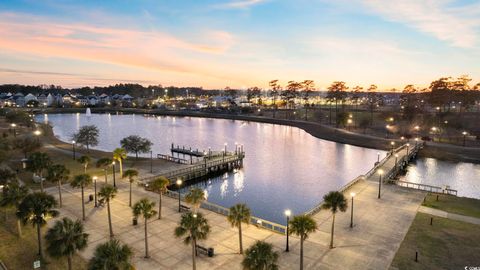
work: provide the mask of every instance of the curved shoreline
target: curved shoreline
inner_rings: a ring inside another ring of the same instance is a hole
[[[347,144],[362,147],[384,150],[390,150],[390,141],[394,141],[401,144],[400,140],[389,140],[373,136],[356,133],[330,127],[317,123],[299,120],[290,120],[251,116],[224,114],[214,114],[198,112],[174,111],[135,109],[122,108],[118,109],[102,108],[91,108],[92,113],[108,113],[117,112],[141,114],[161,115],[166,116],[193,117],[233,120],[248,121],[273,124],[284,125],[300,128],[316,138],[323,139],[339,143]],[[420,157],[429,157],[443,160],[468,162],[473,163],[480,163],[480,148],[462,147],[437,143],[427,142],[424,148],[420,152]],[[83,113],[85,109],[81,108],[63,109],[46,109],[41,111],[41,113]]]

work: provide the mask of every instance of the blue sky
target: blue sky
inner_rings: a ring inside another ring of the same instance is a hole
[[[103,85],[121,82],[186,86],[202,86],[206,88],[242,88],[252,86],[266,87],[269,80],[278,79],[284,83],[290,80],[314,79],[319,88],[324,88],[334,80],[344,80],[350,86],[376,84],[382,89],[399,88],[412,83],[422,87],[440,76],[459,76],[467,73],[477,82],[480,78],[480,1],[428,0],[423,1],[345,0],[330,1],[322,0],[224,0],[202,0],[162,1],[158,0],[84,1],[45,1],[35,0],[13,1],[0,1],[0,83],[59,84],[66,86]]]

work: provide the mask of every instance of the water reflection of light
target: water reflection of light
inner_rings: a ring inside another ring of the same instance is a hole
[[[240,170],[235,173],[234,174],[233,185],[234,183],[234,196],[236,196],[243,191],[244,186],[244,182],[245,176],[243,171],[241,170]]]
[[[227,194],[228,188],[228,177],[226,180],[225,178],[220,186],[220,192],[221,198],[225,198]]]
[[[44,123],[47,124],[48,124],[48,114],[44,114]]]

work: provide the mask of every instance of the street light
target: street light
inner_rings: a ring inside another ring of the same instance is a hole
[[[97,176],[93,176],[94,184],[94,195],[95,207],[97,207],[97,178],[98,180]]]
[[[40,130],[36,130],[35,129],[34,134],[37,138],[37,142],[39,142],[39,136],[41,135],[41,131]]]
[[[410,145],[408,142],[406,145],[406,149],[407,159],[409,154],[409,149]]]
[[[466,145],[466,135],[469,134],[465,131],[462,132],[463,138],[463,147],[467,146]]]
[[[176,182],[178,189],[178,211],[181,212],[181,192],[180,188],[183,182],[179,177]]]
[[[153,153],[154,152],[150,151],[150,173],[153,173]]]
[[[391,144],[392,150],[391,150],[393,154],[395,143],[393,140],[390,144]]]
[[[74,140],[72,140],[73,155],[73,160],[77,159],[76,158],[76,152],[75,147],[76,141]]]
[[[384,173],[382,169],[380,169],[378,170],[379,178],[379,186],[378,195],[378,199],[382,198],[381,197],[381,193],[382,177],[383,173]]]
[[[113,179],[114,187],[116,187],[116,181],[115,177],[116,179],[115,170],[115,164],[116,164],[114,160],[112,163],[112,167]]]
[[[13,128],[13,132],[15,138],[16,136],[16,124],[14,123],[12,123],[11,126]]]
[[[399,155],[397,154],[395,154],[395,169],[397,169],[397,164]]]
[[[377,152],[377,163],[379,163],[380,157],[380,152]]]
[[[285,251],[288,252],[289,252],[289,219],[291,215],[291,210],[287,209],[284,213],[286,217],[287,221],[286,234],[286,247]]]
[[[351,197],[351,217],[350,228],[353,228],[353,212],[354,200],[355,194],[356,196],[355,192],[352,192],[350,193]]]

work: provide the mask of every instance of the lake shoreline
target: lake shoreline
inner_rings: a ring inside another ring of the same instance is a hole
[[[135,109],[130,109],[122,108],[118,109],[102,108],[91,108],[92,113],[114,113],[119,112],[137,114],[145,114],[165,116],[194,117],[233,120],[257,122],[290,126],[299,128],[317,138],[344,144],[374,149],[387,150],[391,149],[390,143],[394,141],[398,144],[403,143],[399,140],[387,139],[348,131],[327,126],[317,123],[299,120],[289,120],[254,116],[250,116],[227,114],[216,114],[197,112],[175,111]],[[424,148],[420,151],[419,156],[424,157],[429,157],[441,160],[474,163],[480,164],[480,148],[473,148],[450,145],[431,142],[426,142]],[[53,114],[58,113],[84,113],[84,108],[63,108],[59,109],[50,109],[42,110],[41,113]]]

